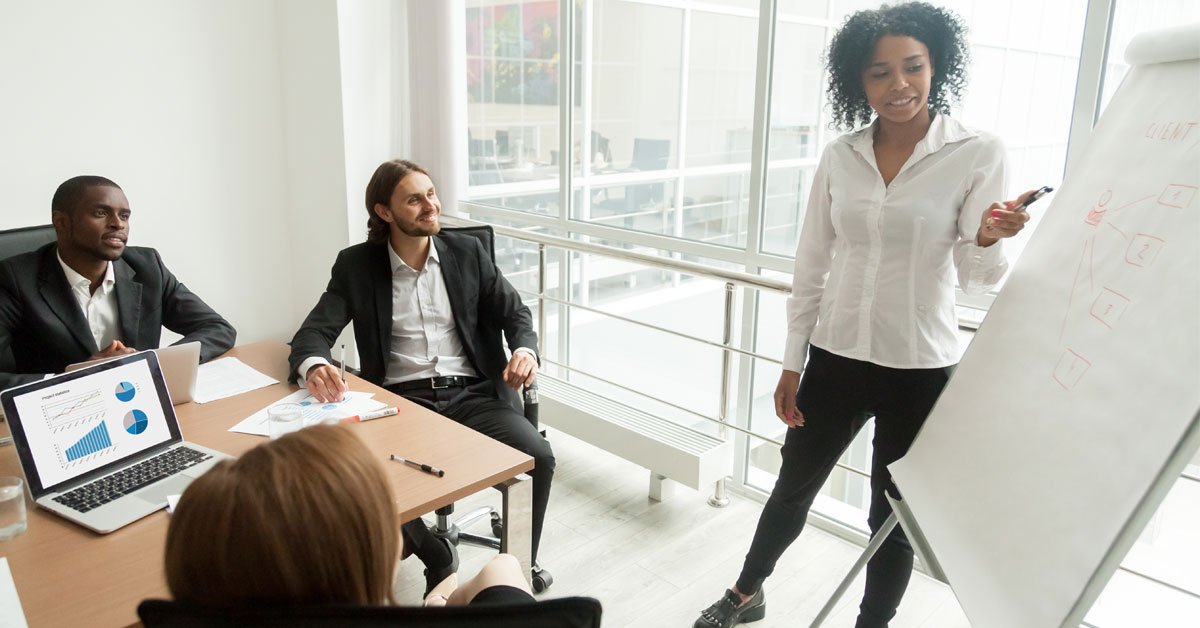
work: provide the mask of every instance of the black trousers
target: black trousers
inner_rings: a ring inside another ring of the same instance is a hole
[[[782,450],[782,467],[775,486],[763,510],[736,588],[745,595],[755,593],[774,569],[780,556],[802,531],[810,508],[835,464],[869,417],[875,416],[871,485],[872,495],[867,523],[874,534],[892,513],[885,494],[896,490],[886,466],[905,454],[946,383],[951,368],[921,369],[895,369],[839,356],[810,345],[809,359],[797,395],[797,407],[804,416],[804,426],[788,430]],[[860,608],[857,628],[886,628],[888,621],[893,617],[910,579],[914,553],[900,526],[896,527],[867,565],[865,593]]]
[[[490,381],[483,381],[467,387],[456,387],[397,392],[407,399],[529,455],[534,458],[535,466],[530,474],[532,479],[532,559],[536,560],[555,467],[555,458],[550,445],[530,422],[507,402],[497,396]],[[423,534],[413,525],[406,524],[402,529],[405,543],[411,543],[413,550],[426,564],[431,565],[422,554],[422,546],[435,545],[425,538],[410,538]],[[431,536],[421,523],[420,528],[427,535]]]

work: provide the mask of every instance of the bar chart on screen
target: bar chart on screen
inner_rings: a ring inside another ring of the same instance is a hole
[[[105,424],[102,422],[62,452],[65,457],[64,467],[84,457],[104,451],[114,447]]]

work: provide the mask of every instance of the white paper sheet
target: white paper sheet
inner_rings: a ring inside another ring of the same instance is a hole
[[[257,371],[234,357],[226,357],[199,366],[197,377],[196,390],[193,401],[197,403],[205,403],[232,396],[278,383],[276,379]]]
[[[1095,594],[1116,568],[1109,552],[1120,558],[1162,497],[1159,479],[1200,410],[1200,253],[1195,245],[1200,219],[1200,60],[1133,66],[1047,209],[1044,217],[907,455],[888,467],[974,628],[1077,626]],[[1173,623],[1139,622],[1137,626],[1198,626],[1195,616]],[[1188,40],[1200,49],[1200,26]]]
[[[6,557],[0,557],[0,628],[27,628],[28,624],[24,616],[10,568]]]
[[[307,390],[301,389],[256,412],[229,429],[229,431],[265,436],[269,434],[267,421],[269,408],[282,403],[295,403],[304,407],[302,414],[305,426],[321,423],[376,410],[385,407],[384,403],[373,399],[372,393],[350,391],[345,394],[342,402],[322,403],[311,396]]]

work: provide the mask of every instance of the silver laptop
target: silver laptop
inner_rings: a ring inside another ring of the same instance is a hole
[[[153,350],[157,355],[172,402],[176,405],[192,401],[195,393],[201,347],[201,343],[196,341],[159,348]],[[65,372],[71,372],[89,366],[106,362],[115,358],[103,358],[72,364],[66,367]]]
[[[37,505],[98,532],[106,534],[166,506],[168,495],[180,494],[189,483],[228,455],[182,440],[177,419],[155,352],[143,351],[61,375],[9,389],[0,393],[27,486]]]

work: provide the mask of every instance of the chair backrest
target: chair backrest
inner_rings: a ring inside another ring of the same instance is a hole
[[[670,140],[659,139],[635,138],[630,167],[640,170],[654,170],[665,169],[668,163],[670,151]]]
[[[41,225],[0,231],[0,259],[3,259],[35,250],[46,244],[56,241],[56,233],[52,225]]]
[[[481,225],[477,226],[451,227],[441,227],[442,232],[460,233],[466,235],[470,235],[478,239],[493,261],[495,260],[495,237],[493,228],[488,225]]]
[[[341,605],[301,605],[225,610],[209,609],[162,600],[145,600],[137,608],[138,614],[145,628],[211,628],[231,626],[250,628],[337,628],[348,626],[367,628],[402,628],[406,627],[461,628],[484,626],[488,628],[600,628],[601,606],[597,599],[586,597],[567,597],[540,601],[528,604],[466,606],[437,608],[384,606],[372,607]]]
[[[472,236],[479,240],[491,259],[495,261],[495,236],[493,228],[487,224],[477,226],[451,227],[442,227],[441,231],[459,233]],[[526,419],[535,427],[539,426],[538,404],[539,403],[536,379],[531,386],[525,388],[522,395],[523,413]]]
[[[509,133],[507,130],[496,130],[494,133],[496,152],[497,156],[506,158],[510,156]]]

